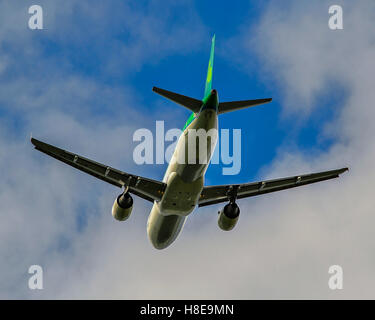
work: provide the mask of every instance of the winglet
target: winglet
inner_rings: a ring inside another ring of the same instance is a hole
[[[212,78],[213,68],[214,56],[215,38],[215,33],[212,39],[211,49],[210,56],[207,73],[206,81],[205,85],[205,89],[204,98],[205,98],[210,94],[212,87]]]

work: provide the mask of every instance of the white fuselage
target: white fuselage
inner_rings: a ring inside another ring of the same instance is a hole
[[[216,110],[211,109],[207,109],[200,112],[198,116],[185,130],[181,135],[177,143],[175,150],[165,174],[163,181],[167,186],[161,200],[154,203],[147,222],[147,233],[150,240],[154,247],[158,249],[162,249],[168,246],[175,240],[182,229],[187,216],[193,211],[197,204],[204,184],[204,176],[216,145],[217,139],[217,131],[218,123]],[[198,132],[202,128],[208,135],[203,139],[192,137]],[[191,157],[192,153],[192,146],[195,150],[195,156]]]

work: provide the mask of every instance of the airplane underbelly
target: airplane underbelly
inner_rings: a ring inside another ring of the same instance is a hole
[[[159,249],[163,249],[169,246],[177,237],[181,231],[188,215],[193,211],[198,202],[204,183],[204,175],[216,144],[217,138],[217,132],[203,140],[195,137],[196,141],[194,148],[190,148],[189,139],[191,132],[186,130],[179,139],[177,146],[163,180],[167,185],[162,198],[159,202],[155,202],[151,211],[147,224],[147,233],[150,241],[155,248]],[[203,129],[206,133],[211,129],[217,129],[217,114],[212,110],[204,110],[194,122],[189,125],[188,129]],[[196,150],[193,161],[189,160],[191,150]],[[201,161],[201,156],[206,161]]]
[[[188,126],[187,130],[185,130],[180,138],[179,142],[174,155],[174,161],[178,163],[176,167],[176,171],[181,178],[185,181],[193,182],[205,174],[210,160],[213,154],[217,141],[217,115],[215,111],[211,110],[206,110],[201,112],[198,118]]]
[[[155,248],[159,249],[163,249],[170,245],[175,240],[182,229],[186,219],[187,215],[193,211],[198,201],[203,185],[203,176],[193,182],[184,182],[176,172],[171,172],[168,177],[168,183],[162,199],[160,202],[155,202],[150,214],[147,225],[147,231],[150,241]]]
[[[185,216],[173,215],[164,215],[160,213],[158,205],[155,203],[151,211],[150,216],[148,220],[147,227],[147,233],[150,241],[155,248],[159,249],[163,249],[167,247],[172,243],[173,243],[181,231],[185,222],[186,218]]]
[[[203,188],[204,179],[203,176],[192,182],[186,182],[175,172],[171,172],[168,177],[167,187],[164,193],[162,200],[158,204],[160,211],[165,215],[173,215],[186,216],[192,212],[196,205],[199,199],[199,197]]]

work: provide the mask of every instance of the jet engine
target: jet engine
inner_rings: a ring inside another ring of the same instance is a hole
[[[233,229],[235,226],[239,218],[240,210],[237,204],[233,202],[234,203],[229,203],[220,211],[219,212],[218,225],[221,229],[225,231],[229,231]]]
[[[133,199],[127,190],[125,192],[120,195],[116,198],[112,207],[112,215],[116,220],[120,221],[124,221],[129,218],[130,215],[132,211],[133,205]]]

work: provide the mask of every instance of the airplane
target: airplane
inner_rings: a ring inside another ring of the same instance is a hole
[[[218,115],[271,102],[271,98],[265,99],[219,102],[218,91],[212,88],[212,79],[215,39],[215,34],[212,39],[204,96],[202,100],[196,99],[159,88],[153,87],[154,92],[186,108],[192,112],[185,124],[183,131],[177,142],[175,150],[162,181],[158,181],[127,173],[51,145],[31,137],[31,142],[37,150],[95,177],[123,189],[122,193],[116,198],[112,207],[112,215],[116,220],[123,221],[129,218],[133,207],[133,199],[131,194],[137,196],[153,203],[147,223],[147,235],[154,248],[163,249],[171,245],[180,233],[189,214],[196,208],[221,203],[227,203],[218,213],[218,226],[225,231],[233,230],[239,218],[240,210],[236,200],[301,186],[338,177],[349,168],[345,168],[278,179],[228,185],[204,186],[204,177],[218,139],[215,135],[208,137],[211,141],[205,144],[207,161],[200,161],[200,154],[196,157],[197,162],[176,161],[177,156],[183,154],[182,150],[188,150],[189,137],[194,131],[201,129],[207,131],[218,128]],[[198,140],[198,147],[202,141]]]

